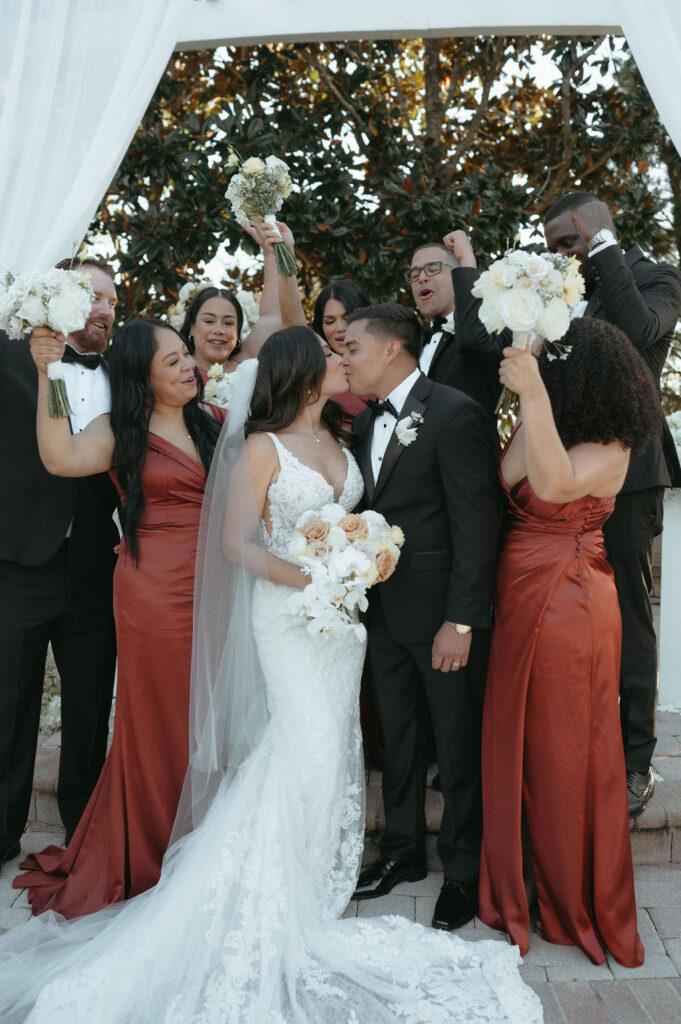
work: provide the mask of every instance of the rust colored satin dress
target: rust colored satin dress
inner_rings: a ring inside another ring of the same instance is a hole
[[[607,948],[621,965],[633,967],[643,963],[643,950],[637,932],[625,768],[618,707],[621,621],[612,571],[605,557],[602,527],[614,508],[614,499],[586,497],[562,505],[543,502],[532,492],[526,477],[509,490],[502,477],[507,513],[506,530],[496,576],[496,623],[493,632],[483,718],[483,837],[478,916],[489,926],[506,932],[524,955],[529,949],[529,912],[524,883],[521,830],[524,825],[536,881],[542,936],[551,943],[579,946],[595,964],[603,962]]]
[[[114,578],[114,605],[118,651],[118,679],[113,743],[96,787],[66,851],[55,846],[25,859],[20,868],[29,871],[12,882],[17,889],[27,886],[34,915],[52,909],[70,920],[147,890],[157,882],[176,811],[188,760],[188,721],[195,562],[199,522],[205,483],[205,469],[166,440],[151,433],[142,474],[145,508],[137,530],[139,541],[139,566],[128,556],[123,540]],[[219,419],[224,420],[223,410],[213,410]]]

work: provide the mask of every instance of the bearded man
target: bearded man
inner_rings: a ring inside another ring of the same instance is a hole
[[[117,501],[115,489],[107,474],[77,480],[51,477],[40,462],[36,438],[37,371],[30,352],[30,339],[10,340],[0,332],[0,420],[3,442],[0,448],[0,765],[0,864],[18,857],[30,803],[47,649],[50,642],[61,681],[62,740],[58,786],[58,803],[68,843],[96,783],[106,752],[116,658],[115,631],[112,606],[112,581],[118,532],[112,518]],[[112,330],[117,299],[111,267],[99,259],[65,260],[57,268],[88,272],[95,297],[83,329],[66,336],[64,376],[71,409],[70,426],[74,434],[111,407],[108,375],[102,360]]]

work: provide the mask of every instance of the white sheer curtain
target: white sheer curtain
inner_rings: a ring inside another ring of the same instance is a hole
[[[0,275],[32,267],[41,268],[71,254],[75,241],[79,245],[92,217],[120,163],[170,57],[191,0],[0,0]]]
[[[681,69],[681,0],[613,0],[613,6],[635,60],[663,123],[677,150],[681,155],[681,105],[679,101],[678,76]]]

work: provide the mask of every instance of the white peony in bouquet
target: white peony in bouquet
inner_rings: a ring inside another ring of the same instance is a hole
[[[299,519],[289,546],[289,553],[293,561],[305,569],[311,576],[311,581],[304,590],[293,594],[288,601],[290,612],[307,620],[307,629],[311,634],[340,635],[350,629],[361,642],[366,636],[366,629],[358,620],[359,612],[366,610],[368,604],[366,592],[370,587],[389,578],[395,570],[405,536],[398,526],[391,527],[380,513],[371,510],[348,514],[340,504],[329,504],[317,511],[307,511]]]
[[[513,333],[513,347],[526,349],[536,335],[552,342],[559,342],[569,327],[572,308],[583,298],[584,284],[576,257],[566,257],[553,253],[533,254],[517,249],[508,252],[482,273],[471,293],[482,301],[478,316],[490,333],[511,329]],[[517,404],[517,397],[505,387],[496,409],[506,413]],[[556,344],[550,358],[565,357],[567,350]]]
[[[210,368],[207,375],[207,380],[203,392],[203,399],[207,402],[225,409],[229,407],[234,382],[235,372],[227,372],[221,364],[215,363]]]
[[[8,275],[6,292],[0,296],[0,329],[5,331],[10,339],[21,340],[28,331],[36,327],[46,327],[65,336],[83,328],[90,313],[95,297],[88,272],[51,268],[43,272],[26,271],[14,278]],[[63,418],[69,416],[71,411],[66,390],[62,360],[48,364],[49,392],[49,415],[54,418]]]
[[[228,166],[240,168],[230,182],[226,194],[238,223],[243,226],[255,221],[261,216],[270,224],[276,223],[276,213],[280,210],[284,199],[293,191],[287,163],[274,156],[268,156],[264,161],[254,156],[243,161],[231,146]],[[296,276],[297,270],[295,254],[283,240],[274,245],[279,275],[286,277]]]

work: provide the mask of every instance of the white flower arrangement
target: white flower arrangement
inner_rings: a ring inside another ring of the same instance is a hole
[[[488,331],[494,333],[509,328],[513,333],[513,347],[524,349],[529,347],[535,335],[555,344],[547,353],[549,359],[564,358],[568,353],[568,347],[559,343],[569,327],[572,309],[581,299],[584,293],[584,282],[575,256],[566,257],[556,253],[531,254],[519,249],[507,251],[503,258],[494,262],[487,271],[483,272],[471,291],[473,295],[482,300],[478,315]],[[505,387],[500,397],[496,411],[506,415],[517,408],[518,397]]]
[[[290,195],[293,188],[287,163],[274,156],[268,156],[265,161],[252,157],[243,161],[231,146],[228,166],[240,168],[230,181],[226,194],[238,223],[243,226],[255,221],[261,216],[270,224],[276,223],[276,213],[281,209],[284,199]],[[297,265],[294,253],[283,240],[274,244],[278,271],[281,276],[290,277],[297,273]]]
[[[210,279],[204,278],[197,281],[186,282],[181,288],[178,294],[178,302],[168,309],[168,318],[172,326],[179,331],[182,326],[188,306],[199,291],[209,287],[214,287],[213,283]]]
[[[549,341],[558,341],[567,331],[570,321],[570,309],[580,301],[584,292],[584,283],[575,256],[566,257],[553,253],[533,254],[517,249],[508,252],[482,273],[471,293],[482,300],[479,317],[489,332],[499,332],[506,328],[527,334],[533,331]]]
[[[252,329],[259,318],[260,295],[240,288],[236,293],[236,298],[242,310],[243,316],[243,332],[244,334]]]
[[[234,384],[235,372],[227,372],[221,364],[215,363],[209,369],[203,393],[203,399],[207,402],[228,410]]]
[[[288,606],[291,614],[304,618],[311,635],[338,636],[350,630],[361,643],[366,637],[366,629],[358,620],[359,612],[366,610],[368,603],[366,592],[370,587],[390,577],[395,570],[405,536],[398,526],[391,527],[382,515],[372,510],[348,514],[340,504],[332,503],[318,510],[306,512],[299,519],[289,545],[289,556],[310,574],[311,582],[301,591],[297,591],[289,597]]]
[[[404,446],[409,446],[416,439],[418,431],[418,427],[423,421],[423,416],[417,412],[413,412],[408,416],[398,421],[395,428],[396,435],[400,444]]]
[[[0,298],[0,329],[5,331],[10,339],[21,340],[28,331],[36,327],[46,327],[65,336],[83,328],[90,313],[95,297],[90,281],[90,274],[81,270],[65,270],[51,268],[45,271],[26,271],[14,278],[9,274],[6,280],[6,291]],[[49,391],[49,413],[52,418],[67,418],[71,412],[67,395],[62,363],[61,360],[48,364]]]

